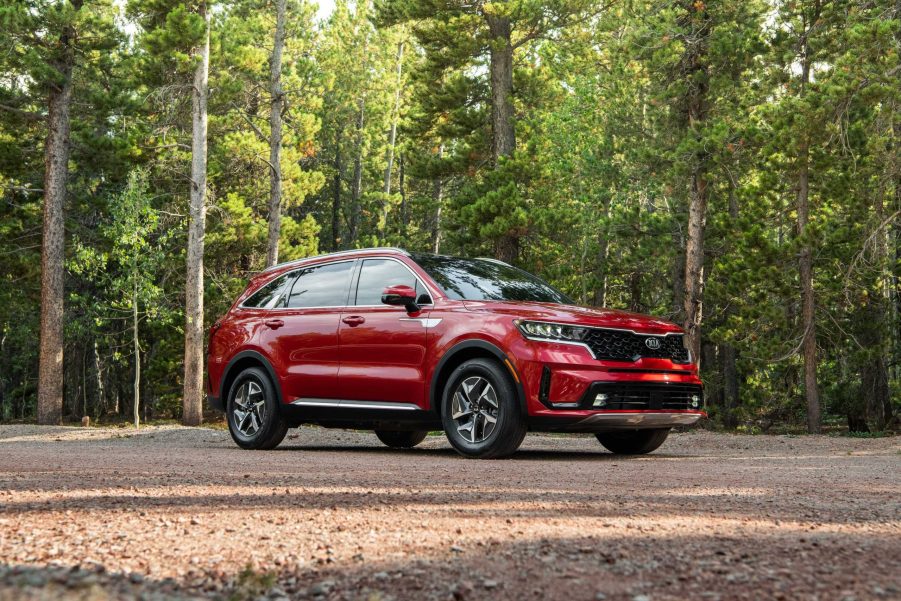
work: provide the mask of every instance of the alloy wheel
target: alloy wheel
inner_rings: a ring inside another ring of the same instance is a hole
[[[458,432],[466,441],[474,444],[486,440],[496,428],[499,414],[499,406],[496,391],[488,380],[479,376],[472,376],[462,381],[453,395],[451,406],[451,416],[457,427]]]
[[[235,428],[243,435],[247,437],[252,437],[260,430],[263,425],[266,413],[265,399],[262,388],[258,383],[252,380],[247,380],[240,387],[235,395],[233,412]]]

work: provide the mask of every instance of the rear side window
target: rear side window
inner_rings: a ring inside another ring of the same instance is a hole
[[[284,307],[287,295],[287,290],[292,280],[297,274],[297,272],[292,272],[276,278],[262,287],[244,302],[241,306],[249,308],[261,308],[268,309]]]
[[[380,305],[382,293],[387,286],[405,285],[414,289],[421,304],[429,304],[431,300],[422,285],[408,268],[396,261],[387,259],[366,259],[362,264],[356,292],[356,305],[363,306]]]
[[[288,308],[331,307],[345,306],[346,302],[349,283],[353,262],[346,261],[339,263],[335,263],[311,267],[300,270],[297,278],[294,282],[288,301]]]

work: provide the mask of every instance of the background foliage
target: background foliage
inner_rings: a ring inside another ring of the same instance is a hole
[[[701,360],[713,418],[728,427],[759,429],[798,425],[804,420],[799,249],[812,248],[820,393],[827,422],[860,430],[883,429],[899,406],[899,224],[901,198],[901,4],[896,0],[672,0],[440,2],[433,0],[339,0],[330,18],[320,21],[308,0],[289,0],[283,83],[286,95],[282,159],[284,210],[280,257],[285,260],[333,250],[385,244],[452,254],[493,255],[500,240],[515,240],[516,263],[541,275],[582,303],[651,313],[682,322],[686,231],[692,178],[702,169],[708,188]],[[39,327],[41,210],[49,42],[62,21],[77,20],[78,32],[67,209],[65,415],[101,419],[132,414],[132,302],[139,302],[143,418],[178,416],[181,379],[185,229],[189,187],[191,52],[204,28],[189,0],[86,0],[76,16],[68,0],[29,0],[0,3],[0,284],[0,420],[25,419],[34,415]],[[276,7],[266,0],[224,0],[213,4],[210,80],[209,204],[205,261],[207,322],[215,320],[265,260],[268,177],[268,76]],[[512,22],[514,153],[493,157],[489,64],[492,42],[486,14]],[[801,143],[809,148],[811,225],[799,236],[796,197]],[[883,416],[872,411],[882,381],[888,386]],[[799,85],[803,58],[812,64],[809,85]]]

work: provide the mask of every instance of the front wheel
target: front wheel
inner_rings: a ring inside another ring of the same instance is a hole
[[[272,382],[262,368],[250,367],[241,372],[230,387],[226,409],[229,429],[233,439],[239,447],[246,449],[274,449],[284,438],[289,428],[279,413],[278,401]]]
[[[615,432],[595,433],[597,440],[606,448],[614,454],[630,455],[647,454],[659,448],[668,436],[670,428],[648,429]]]
[[[376,430],[375,433],[379,440],[387,446],[391,448],[412,448],[419,444],[426,438],[428,431],[394,431]]]
[[[514,386],[502,367],[494,361],[483,359],[473,359],[463,363],[453,371],[443,391],[442,420],[446,435],[452,446],[463,456],[478,458],[498,458],[510,455],[518,449],[526,433],[526,428]]]

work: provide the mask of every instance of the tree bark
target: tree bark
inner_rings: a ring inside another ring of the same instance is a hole
[[[602,216],[603,220],[603,227],[598,229],[598,246],[597,261],[595,269],[597,284],[594,293],[594,305],[598,307],[605,307],[607,299],[608,277],[608,271],[607,266],[609,255],[609,228],[610,196],[606,196],[602,204],[603,210]]]
[[[133,418],[135,429],[139,427],[140,420],[139,416],[140,398],[141,366],[140,362],[141,358],[140,352],[139,337],[138,300],[138,294],[137,279],[135,279],[133,290],[132,304],[133,332],[134,366],[134,389]]]
[[[64,260],[65,242],[64,209],[68,171],[70,124],[70,109],[72,97],[72,73],[75,62],[75,45],[76,33],[73,25],[67,24],[59,35],[56,56],[50,65],[59,77],[59,83],[51,83],[48,94],[48,131],[45,143],[45,158],[41,288],[41,321],[37,407],[37,418],[39,424],[57,424],[61,422],[63,402],[63,356]],[[76,11],[81,10],[82,0],[70,0]]]
[[[737,366],[737,350],[732,344],[723,344],[720,349],[722,366],[723,384],[723,397],[724,411],[723,424],[728,428],[734,428],[738,425],[737,414],[737,409],[739,401],[739,382]]]
[[[495,168],[499,166],[503,157],[511,157],[514,153],[516,144],[515,129],[515,119],[512,100],[513,94],[513,62],[512,25],[509,17],[486,14],[490,37],[490,62],[489,66],[491,97],[491,115],[493,160]],[[495,257],[508,263],[513,263],[518,260],[520,249],[520,241],[518,236],[512,233],[505,233],[495,241]]]
[[[402,86],[402,64],[404,48],[404,42],[400,41],[397,46],[396,65],[396,83],[394,103],[389,133],[388,146],[386,153],[386,168],[384,176],[383,195],[379,228],[379,239],[384,240],[387,224],[388,208],[388,198],[391,192],[391,182],[395,148],[397,124],[399,114]]]
[[[433,195],[434,211],[432,224],[431,241],[432,250],[435,254],[439,254],[441,239],[441,224],[443,200],[443,181],[440,175],[435,177],[433,184]],[[439,146],[437,155],[440,162],[443,157],[444,146],[443,141]]]
[[[209,60],[210,15],[205,2],[200,9],[206,24],[204,41],[196,53],[198,63],[195,72],[192,105],[193,132],[192,141],[192,164],[186,276],[186,312],[183,402],[183,422],[187,425],[199,425],[202,420],[203,394],[203,341],[204,307],[203,296],[204,284],[203,271],[206,200],[207,146],[207,107]]]
[[[356,126],[354,165],[353,179],[351,193],[351,202],[350,221],[348,229],[348,242],[351,248],[355,245],[359,232],[359,225],[362,209],[361,205],[362,189],[363,140],[365,112],[365,98],[361,95],[358,101],[358,112]]]
[[[399,186],[398,188],[401,199],[400,209],[401,217],[402,233],[405,237],[409,223],[409,219],[405,183],[405,167],[404,154],[399,154]]]
[[[341,184],[343,176],[343,166],[341,152],[341,132],[339,128],[335,129],[335,151],[333,164],[334,172],[332,187],[332,213],[331,217],[332,251],[339,251],[340,235],[340,218],[341,196]]]
[[[884,275],[892,270],[888,262],[888,242],[886,231],[873,231],[874,241],[870,261],[876,268],[876,277],[871,289],[867,291],[865,305],[861,310],[862,317],[860,325],[859,341],[863,347],[870,350],[872,357],[863,364],[860,372],[863,401],[862,406],[864,416],[870,431],[883,431],[891,418],[891,394],[889,386],[889,376],[886,358],[891,349],[886,336],[891,324],[889,297],[889,283]],[[876,190],[874,201],[874,211],[875,223],[881,228],[885,215],[882,190]]]
[[[808,229],[810,208],[809,203],[809,139],[806,131],[802,136],[798,152],[797,203],[798,234],[801,241],[799,264],[802,304],[802,326],[803,330],[802,349],[804,364],[804,376],[807,411],[807,425],[809,433],[819,433],[821,429],[821,416],[817,377],[817,351],[815,313],[815,295],[813,287],[813,273],[812,250],[809,242],[806,238]],[[805,42],[800,79],[801,88],[800,93],[803,98],[809,80],[811,59],[809,47]]]
[[[104,392],[104,386],[102,365],[97,341],[95,337],[93,344],[93,356],[96,379],[97,391],[97,399],[99,410],[94,412],[96,416],[106,412],[106,400]]]
[[[700,364],[701,354],[701,326],[703,315],[704,261],[705,256],[704,241],[708,195],[706,174],[708,159],[706,152],[700,150],[693,159],[689,197],[687,237],[685,251],[685,270],[683,304],[684,317],[683,326],[686,332],[688,346],[695,361]],[[687,123],[689,134],[699,138],[708,116],[708,89],[706,60],[707,42],[710,32],[706,9],[702,3],[689,4],[690,22],[695,39],[689,45],[687,64],[689,87],[689,96],[687,100]]]
[[[735,428],[738,424],[737,410],[739,403],[739,377],[737,365],[738,355],[736,347],[729,343],[723,343],[720,348],[720,360],[723,385],[723,402],[724,406],[723,419],[724,426],[728,428]],[[739,217],[739,207],[735,189],[734,181],[730,176],[729,215],[734,224]],[[733,313],[730,303],[723,310],[723,320],[728,321]]]
[[[892,229],[892,241],[894,260],[891,271],[892,283],[892,293],[894,297],[894,309],[895,335],[892,342],[897,346],[901,340],[901,222],[895,218]],[[893,210],[897,211],[901,210],[901,100],[896,92],[893,102],[894,117],[893,122],[894,166],[894,187]],[[894,19],[899,25],[895,31],[895,39],[896,57],[900,58],[897,66],[901,68],[901,0],[895,0]],[[886,423],[891,424],[894,419],[892,404],[890,399],[885,408]],[[901,90],[901,70],[896,75],[897,90]],[[897,374],[898,366],[894,374]]]
[[[281,81],[282,57],[285,40],[286,10],[286,0],[276,0],[276,23],[270,67],[270,152],[269,156],[270,176],[270,186],[267,265],[272,266],[278,262],[281,218],[282,174],[280,163],[280,156],[282,144],[282,113],[284,101],[284,95]]]

